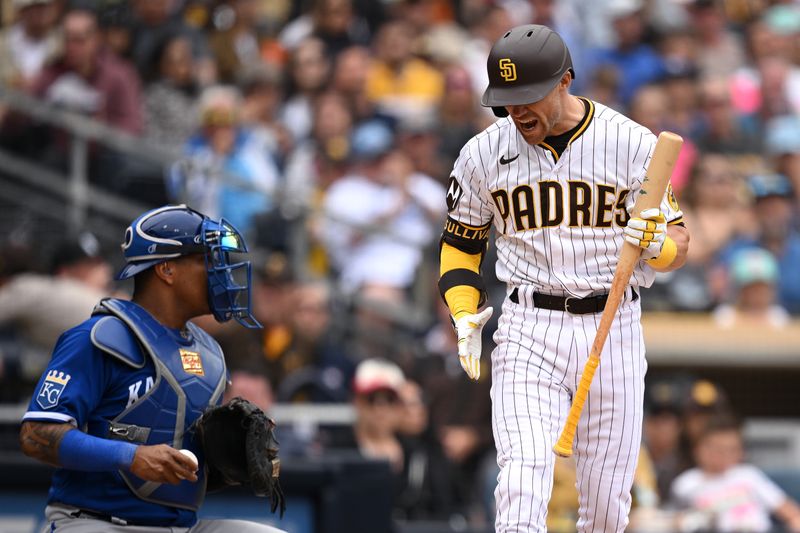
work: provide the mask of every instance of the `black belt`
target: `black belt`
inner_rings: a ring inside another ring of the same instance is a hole
[[[533,293],[533,303],[536,308],[540,308],[559,311],[565,311],[574,314],[586,314],[597,313],[603,311],[609,294],[605,294],[583,298],[567,297],[537,293]],[[514,288],[508,298],[514,303],[519,303],[518,288]],[[632,288],[632,301],[638,300],[639,296],[636,290]]]

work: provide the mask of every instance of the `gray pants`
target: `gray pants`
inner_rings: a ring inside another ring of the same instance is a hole
[[[190,528],[117,525],[104,520],[85,517],[75,517],[71,515],[78,509],[58,504],[46,506],[45,514],[47,521],[46,526],[42,533],[58,532],[81,533],[237,533],[286,533],[285,531],[269,526],[241,520],[202,520]]]

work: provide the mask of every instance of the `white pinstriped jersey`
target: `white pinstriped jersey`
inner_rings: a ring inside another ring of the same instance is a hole
[[[587,100],[589,111],[567,147],[560,156],[547,143],[530,146],[518,132],[510,117],[501,119],[471,139],[464,147],[455,163],[448,190],[448,219],[445,231],[485,236],[492,221],[497,233],[496,242],[498,258],[496,269],[498,279],[512,285],[534,285],[540,292],[581,297],[609,291],[623,240],[623,231],[639,190],[657,138],[646,128],[604,105]],[[660,207],[669,223],[678,223],[683,216],[669,187]],[[641,260],[631,277],[631,285],[647,287],[653,283],[655,272]]]

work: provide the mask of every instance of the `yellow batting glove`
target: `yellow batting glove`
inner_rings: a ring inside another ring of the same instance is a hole
[[[493,307],[488,307],[478,314],[470,314],[464,315],[455,321],[455,326],[458,342],[458,353],[461,366],[468,375],[470,379],[477,381],[480,376],[480,361],[482,346],[482,328],[492,315],[493,311]]]
[[[625,240],[630,243],[642,249],[642,259],[652,259],[659,256],[667,236],[667,226],[664,214],[657,208],[650,208],[642,211],[638,217],[631,217],[623,231]]]

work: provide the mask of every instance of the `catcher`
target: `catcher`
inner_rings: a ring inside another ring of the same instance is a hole
[[[103,299],[88,320],[62,334],[24,416],[20,436],[21,448],[29,456],[56,467],[46,507],[46,531],[98,532],[216,532],[276,533],[276,528],[238,520],[197,520],[197,513],[208,490],[236,484],[248,485],[256,495],[270,497],[272,511],[286,509],[278,480],[279,464],[273,423],[253,404],[239,398],[218,407],[227,381],[226,363],[217,342],[188,320],[211,312],[220,323],[232,319],[247,327],[261,327],[250,312],[250,262],[231,262],[231,254],[248,252],[240,233],[223,219],[217,222],[183,205],[161,207],[141,215],[126,229],[123,251],[127,263],[116,279],[134,278],[134,301]]]

